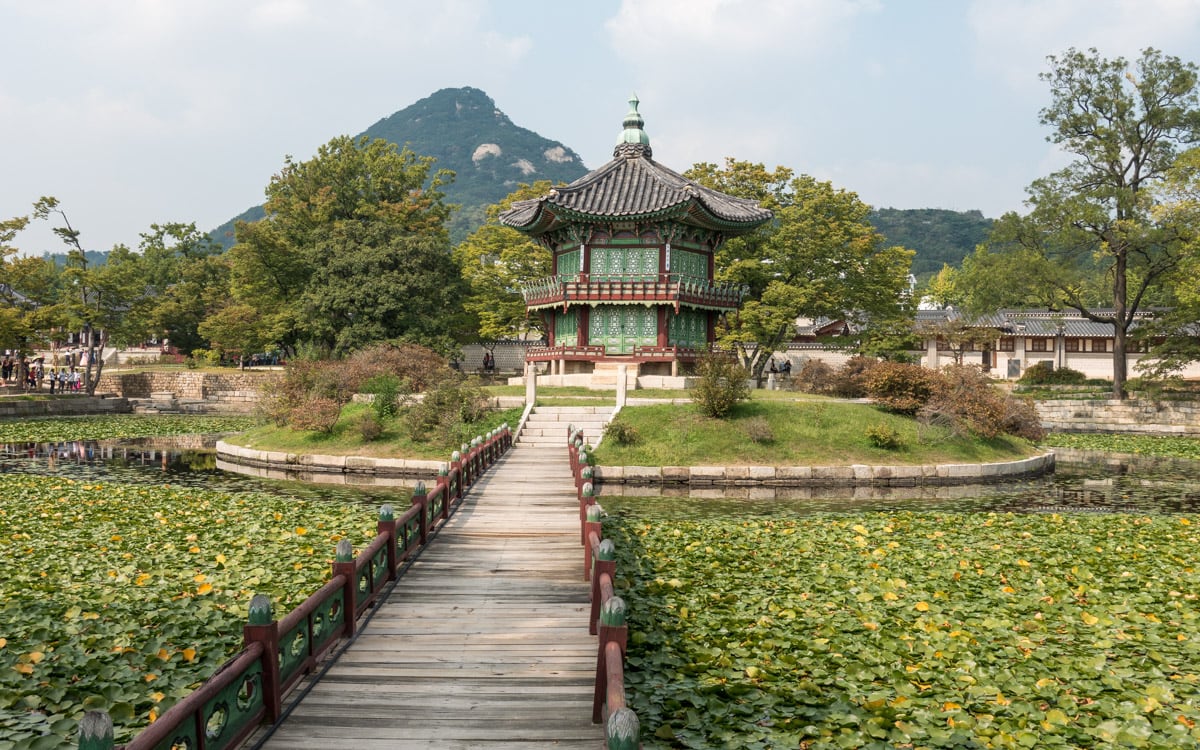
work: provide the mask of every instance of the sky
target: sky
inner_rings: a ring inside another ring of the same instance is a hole
[[[728,157],[792,169],[849,190],[874,207],[980,210],[988,217],[1024,210],[1025,186],[1066,163],[1038,119],[1048,102],[1047,56],[1095,47],[1103,57],[1135,59],[1146,46],[1200,64],[1200,0],[442,0],[436,2],[401,0],[0,0],[0,219],[28,215],[39,196],[55,196],[87,249],[135,248],[152,224],[193,223],[206,232],[263,200],[265,188],[289,155],[302,161],[335,136],[353,134],[444,87],[482,88],[513,122],[576,150],[590,169],[608,162],[632,93],[636,92],[657,161],[678,171]],[[41,221],[16,237],[25,255],[66,249]]]

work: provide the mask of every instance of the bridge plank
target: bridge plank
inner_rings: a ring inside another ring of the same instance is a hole
[[[603,729],[589,721],[597,644],[587,631],[588,589],[583,579],[577,508],[565,447],[517,445],[474,487],[460,509],[413,564],[355,640],[319,678],[303,684],[292,696],[304,694],[282,725],[262,741],[265,750],[302,750],[344,745],[358,750],[428,748],[443,750],[491,750],[530,746],[596,750],[603,746]]]

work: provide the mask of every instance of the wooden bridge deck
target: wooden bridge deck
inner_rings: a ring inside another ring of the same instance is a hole
[[[299,687],[293,696],[310,689],[262,746],[269,750],[344,747],[354,750],[428,748],[459,750],[541,747],[595,750],[604,746],[604,730],[590,721],[597,644],[588,633],[588,587],[583,581],[576,498],[565,446],[517,445],[474,486],[455,515],[402,578],[354,642],[317,682]]]

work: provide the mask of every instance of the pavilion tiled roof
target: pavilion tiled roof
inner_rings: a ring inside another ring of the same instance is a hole
[[[585,221],[616,221],[626,219],[674,218],[690,224],[720,230],[731,236],[747,232],[771,219],[773,213],[753,201],[728,195],[699,184],[654,161],[649,141],[641,127],[641,118],[636,111],[637,99],[631,99],[632,108],[610,162],[566,186],[553,189],[540,198],[516,202],[498,218],[502,224],[532,234],[540,234],[567,223]]]

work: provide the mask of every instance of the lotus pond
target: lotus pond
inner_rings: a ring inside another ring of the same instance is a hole
[[[629,604],[628,691],[642,724],[644,748],[843,748],[1196,747],[1200,741],[1200,464],[1144,458],[1115,462],[1084,454],[1053,477],[1034,482],[914,493],[849,491],[842,496],[727,499],[600,497],[606,510],[605,531],[618,545],[618,591]]]
[[[601,497],[620,555],[618,588],[631,604],[630,697],[643,722],[645,748],[1190,746],[1200,743],[1199,575],[1195,572],[1200,484],[1196,463],[1147,459],[1113,464],[1085,456],[1051,478],[1012,485],[761,498]],[[405,491],[274,482],[219,471],[207,439],[186,432],[237,429],[237,424],[117,427],[142,438],[93,442],[70,439],[109,435],[102,420],[74,433],[39,424],[41,443],[13,443],[0,451],[0,689],[0,750],[71,747],[75,721],[89,707],[110,710],[122,742],[188,692],[239,647],[247,600],[253,592],[271,594],[280,615],[326,580],[334,543],[345,536],[359,547],[373,536],[377,505],[408,502]]]

